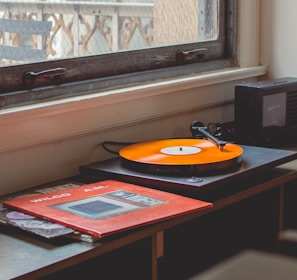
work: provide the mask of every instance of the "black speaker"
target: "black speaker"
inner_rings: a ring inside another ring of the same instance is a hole
[[[258,146],[264,146],[273,147],[297,144],[297,78],[290,77],[280,79],[263,81],[248,83],[242,83],[235,86],[235,111],[234,115],[236,130],[236,141],[240,144],[244,144]]]

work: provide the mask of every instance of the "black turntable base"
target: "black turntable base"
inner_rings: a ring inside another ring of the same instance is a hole
[[[85,174],[94,175],[101,179],[110,178],[160,189],[195,197],[208,197],[204,194],[213,193],[219,194],[221,191],[225,191],[232,188],[237,190],[248,182],[260,180],[269,174],[280,172],[279,170],[275,170],[275,167],[289,162],[293,160],[297,159],[297,153],[292,151],[259,147],[239,145],[243,150],[240,164],[228,169],[216,170],[205,172],[199,172],[185,174],[185,173],[178,174],[172,173],[172,175],[162,173],[158,174],[157,172],[151,173],[139,169],[137,164],[135,169],[124,163],[122,157],[118,157],[85,165],[80,167],[80,173]]]

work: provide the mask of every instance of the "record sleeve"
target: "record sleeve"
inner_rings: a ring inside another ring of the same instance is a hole
[[[184,214],[212,207],[212,203],[182,196],[137,185],[113,180],[106,180],[99,182],[85,185],[74,188],[31,197],[26,197],[9,200],[3,202],[5,206],[38,217],[93,235],[100,238],[144,225],[150,224]]]

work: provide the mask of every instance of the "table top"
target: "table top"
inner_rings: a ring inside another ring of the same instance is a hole
[[[27,274],[28,277],[38,270],[42,268],[44,269],[44,274],[49,269],[51,265],[89,251],[98,246],[97,244],[82,242],[72,242],[56,243],[33,236],[27,235],[20,231],[13,230],[9,227],[1,226],[0,231],[0,249],[1,247],[0,260],[1,268],[0,279],[10,279]]]

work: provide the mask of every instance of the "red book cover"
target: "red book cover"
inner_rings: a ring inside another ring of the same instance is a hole
[[[213,207],[211,203],[153,189],[114,180],[107,180],[65,190],[57,191],[32,197],[23,197],[5,201],[2,203],[7,207],[15,209],[25,213],[49,220],[98,237],[102,237],[140,226],[160,221],[183,214],[201,210],[206,208]]]

